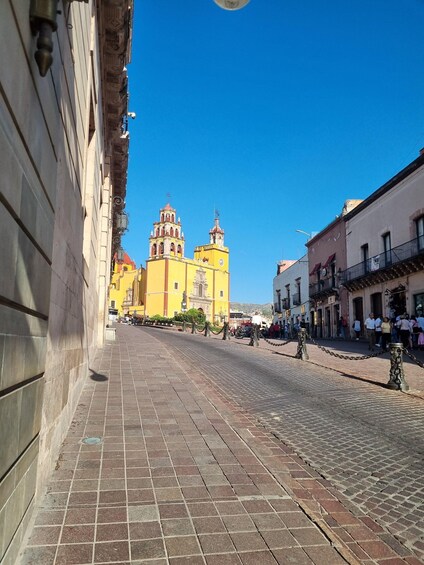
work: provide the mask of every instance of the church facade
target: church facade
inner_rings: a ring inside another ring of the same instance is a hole
[[[149,257],[146,263],[145,297],[144,302],[146,316],[160,315],[166,317],[170,317],[193,308],[203,311],[207,320],[217,324],[229,320],[230,281],[229,264],[229,250],[224,244],[224,231],[219,224],[219,217],[215,218],[214,226],[209,232],[209,243],[195,247],[193,260],[184,256],[185,240],[180,219],[177,217],[176,210],[168,204],[159,212],[159,220],[154,223],[149,242]]]

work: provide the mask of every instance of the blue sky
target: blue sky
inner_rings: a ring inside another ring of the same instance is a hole
[[[130,153],[126,206],[130,219],[129,231],[124,237],[122,245],[139,266],[148,258],[148,236],[167,199],[180,215],[186,240],[185,254],[192,259],[194,247],[208,242],[216,207],[219,211],[226,244],[230,249],[231,301],[263,303],[272,301],[272,282],[279,259],[298,259],[304,254],[306,237],[294,230],[319,231],[339,214],[346,198],[365,198],[415,158],[424,144],[424,97],[423,48],[424,0],[253,0],[242,10],[231,12],[222,10],[211,0],[137,0],[135,4],[132,62],[128,67],[130,83],[130,108],[138,117],[129,121]]]

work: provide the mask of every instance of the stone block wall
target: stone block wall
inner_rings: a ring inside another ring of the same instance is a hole
[[[44,78],[40,77],[34,58],[36,43],[29,26],[29,2],[25,0],[4,0],[0,7],[0,29],[2,60],[8,63],[0,67],[0,286],[0,564],[5,565],[14,563],[36,500],[55,461],[59,448],[71,421],[85,379],[89,378],[89,365],[98,345],[102,343],[107,311],[106,305],[111,257],[111,198],[113,193],[104,123],[100,62],[99,8],[95,3],[59,2],[58,29],[54,35],[53,65]]]

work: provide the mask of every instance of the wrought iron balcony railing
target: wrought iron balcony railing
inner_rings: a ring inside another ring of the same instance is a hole
[[[345,270],[341,275],[341,283],[345,284],[349,282],[381,270],[388,269],[393,266],[414,258],[424,254],[424,236],[420,236],[401,245],[379,254],[368,259]]]
[[[335,280],[332,278],[321,280],[314,284],[310,285],[309,290],[309,296],[312,297],[319,294],[324,293],[329,293],[337,288]]]

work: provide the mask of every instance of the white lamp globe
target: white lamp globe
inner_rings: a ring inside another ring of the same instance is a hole
[[[217,5],[226,10],[238,10],[242,8],[247,5],[250,0],[214,0]]]

